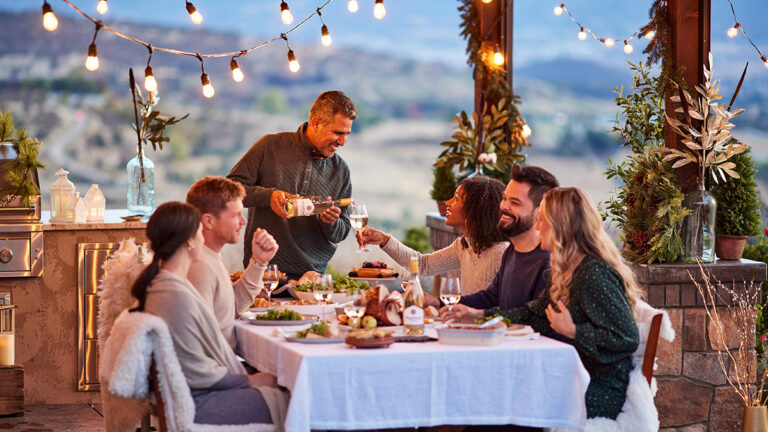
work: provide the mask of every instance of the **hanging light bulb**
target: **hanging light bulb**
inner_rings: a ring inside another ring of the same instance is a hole
[[[328,29],[326,25],[321,26],[321,41],[322,45],[326,46],[326,47],[331,45],[332,43],[332,39],[329,33]]]
[[[45,1],[42,7],[43,21],[43,26],[46,30],[51,31],[55,31],[58,27],[58,20],[54,14],[50,5]]]
[[[383,0],[375,0],[375,5],[373,10],[373,14],[375,18],[380,20],[384,18],[386,15],[386,11]]]
[[[765,67],[768,68],[768,59],[765,55],[761,55],[761,59],[763,62]]]
[[[356,13],[359,9],[358,1],[356,0],[349,0],[348,3],[347,8],[348,6],[348,11],[352,13]]]
[[[522,128],[522,132],[521,133],[523,138],[527,138],[526,139],[531,136],[532,132],[531,128],[526,124],[528,123],[524,123]]]
[[[631,54],[633,51],[633,46],[629,44],[627,40],[625,40],[624,43],[624,47],[623,49],[626,54]]]
[[[493,0],[481,0],[484,2],[482,3],[488,4],[492,3]]]
[[[579,40],[583,40],[582,41],[587,39],[587,35],[585,31],[584,27],[581,27],[577,37],[578,37]]]
[[[148,65],[145,69],[145,78],[144,85],[145,89],[149,92],[153,92],[157,91],[157,84],[156,80],[154,76],[152,67]]]
[[[187,1],[186,4],[186,9],[189,14],[191,19],[194,24],[201,24],[203,20],[203,16],[199,13],[191,2]]]
[[[564,3],[559,4],[561,5],[555,7],[553,11],[555,16],[561,16],[564,10]]]
[[[652,40],[655,36],[655,31],[651,30],[650,30],[643,36],[646,38],[650,40]]]
[[[504,55],[502,53],[499,45],[496,45],[494,52],[493,59],[494,65],[499,66],[504,65],[505,61]]]
[[[97,51],[97,47],[95,43],[91,43],[88,49],[88,56],[85,63],[85,67],[90,71],[96,71],[99,67],[99,61]]]
[[[604,38],[604,44],[609,48],[614,46],[615,42],[614,40],[610,38],[606,38],[605,40]]]
[[[233,57],[230,62],[230,67],[232,72],[233,80],[237,82],[242,82],[244,79],[244,75],[239,66],[237,62]]]
[[[735,25],[727,30],[727,33],[728,37],[733,38],[737,37],[738,35],[738,29],[740,26],[739,22],[738,24],[737,22]]]
[[[285,1],[282,1],[280,6],[281,12],[281,18],[283,23],[287,25],[290,25],[293,21],[293,16],[288,5]]]
[[[203,72],[201,75],[201,79],[203,95],[207,98],[211,98],[214,96],[215,92],[214,88],[211,83],[209,77],[207,73]]]
[[[296,58],[295,54],[294,54],[293,50],[289,49],[288,54],[289,65],[289,69],[290,71],[295,73],[299,71],[300,69],[300,65]]]
[[[107,0],[99,0],[97,6],[97,12],[102,15],[107,13],[108,9]]]

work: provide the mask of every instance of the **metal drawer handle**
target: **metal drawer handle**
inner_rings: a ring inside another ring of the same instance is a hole
[[[0,249],[0,262],[5,263],[6,263],[10,262],[13,257],[13,252],[8,248],[2,248],[4,249]]]

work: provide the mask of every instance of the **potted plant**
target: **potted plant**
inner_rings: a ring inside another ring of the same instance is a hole
[[[13,116],[9,110],[0,111],[0,159],[4,159],[10,155],[14,159],[8,159],[0,168],[0,174],[4,177],[3,182],[8,186],[8,190],[0,190],[0,207],[5,207],[13,203],[19,203],[24,206],[28,207],[33,204],[40,205],[39,199],[40,193],[37,176],[37,169],[44,169],[45,165],[38,160],[41,144],[38,140],[27,136],[25,129],[15,128]]]
[[[441,216],[446,216],[446,201],[452,198],[457,187],[457,181],[452,168],[447,165],[442,165],[438,167],[433,167],[433,183],[431,192],[431,196],[436,202]]]
[[[712,193],[718,203],[716,215],[716,254],[719,259],[736,260],[741,258],[747,237],[759,234],[761,220],[760,215],[760,203],[757,188],[757,183],[754,177],[756,172],[749,148],[745,151],[730,158],[731,162],[735,164],[733,171],[739,176],[733,178],[726,182],[713,185]]]

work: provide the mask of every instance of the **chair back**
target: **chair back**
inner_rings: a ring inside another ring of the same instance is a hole
[[[660,313],[653,316],[648,334],[648,336],[642,364],[642,372],[648,382],[649,386],[651,385],[653,374],[657,348],[661,327],[663,315]]]
[[[167,432],[167,428],[165,407],[161,393],[159,389],[159,382],[155,359],[153,357],[150,370],[151,375],[150,382],[151,390],[155,397],[155,408],[159,423],[159,428],[160,432]]]

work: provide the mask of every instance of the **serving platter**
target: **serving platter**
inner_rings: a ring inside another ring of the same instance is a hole
[[[240,318],[245,321],[251,324],[261,326],[291,326],[309,324],[313,324],[320,319],[316,316],[303,315],[304,320],[261,320],[256,318],[261,314],[247,312],[242,314]]]
[[[318,338],[301,338],[297,337],[297,332],[289,332],[285,334],[284,339],[289,342],[292,342],[308,344],[319,344],[342,343],[346,340],[344,336],[335,337],[331,338],[322,337]]]
[[[393,336],[386,336],[388,337],[377,338],[359,339],[352,337],[346,337],[344,342],[349,345],[356,348],[383,348],[388,347],[396,341]]]

